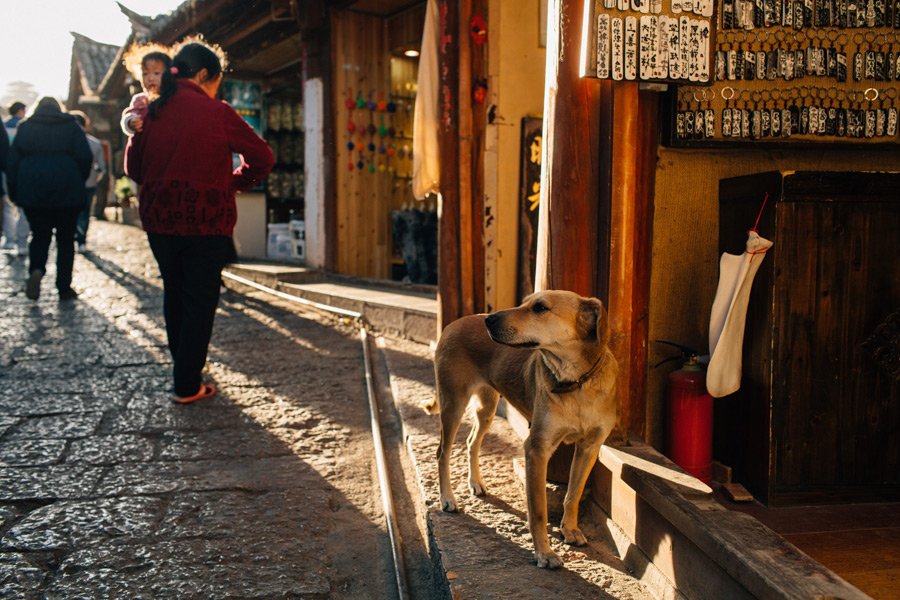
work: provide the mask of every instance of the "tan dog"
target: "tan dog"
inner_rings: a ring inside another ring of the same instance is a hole
[[[546,291],[529,295],[520,307],[491,314],[466,316],[450,324],[442,334],[435,353],[436,386],[441,420],[441,442],[437,452],[442,510],[455,513],[457,506],[450,479],[450,458],[454,439],[469,402],[474,399],[477,420],[467,439],[469,486],[475,496],[487,493],[479,469],[479,451],[501,395],[530,421],[530,433],[525,443],[528,522],[538,567],[559,568],[563,561],[551,549],[547,532],[546,476],[548,460],[561,442],[576,444],[560,528],[567,543],[582,546],[587,541],[578,527],[578,504],[589,473],[616,420],[615,389],[619,365],[607,345],[609,336],[607,314],[601,301],[564,291]]]

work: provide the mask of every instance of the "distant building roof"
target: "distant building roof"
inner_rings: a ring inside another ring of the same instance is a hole
[[[115,45],[99,43],[81,34],[70,32],[75,39],[73,48],[72,67],[72,78],[78,77],[82,95],[95,96],[100,84],[114,62],[119,51],[120,47]]]

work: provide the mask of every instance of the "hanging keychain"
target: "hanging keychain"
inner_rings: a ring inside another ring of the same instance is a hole
[[[765,80],[767,72],[766,67],[767,62],[766,53],[766,47],[769,37],[769,32],[762,32],[756,37],[760,48],[756,51],[755,66],[756,70],[755,79],[761,80]]]
[[[826,89],[827,105],[826,129],[825,134],[831,136],[836,136],[837,128],[837,118],[838,110],[835,105],[835,101],[837,97],[837,89],[833,87]]]
[[[797,133],[801,135],[805,135],[809,133],[810,113],[810,109],[806,104],[806,100],[809,95],[809,88],[803,87],[798,89],[799,119],[799,125]]]
[[[886,93],[880,93],[881,100],[876,109],[876,116],[875,137],[885,137],[887,125],[887,115],[888,113],[886,105],[887,98]]]
[[[750,139],[751,135],[750,126],[750,122],[751,112],[749,108],[749,104],[750,92],[747,90],[742,90],[740,97],[743,102],[743,108],[741,111],[741,123],[740,136],[744,139]]]
[[[803,32],[794,32],[794,42],[795,49],[793,50],[794,64],[794,71],[793,75],[794,79],[802,79],[805,75],[806,53],[802,48],[805,43]]]
[[[814,7],[814,0],[803,0],[802,17],[802,22],[801,27],[805,28],[812,26]]]
[[[823,43],[825,46],[825,55],[826,63],[825,76],[832,78],[836,78],[837,66],[837,54],[836,41],[838,37],[837,31],[832,29],[827,31]]]
[[[681,95],[678,102],[678,107],[676,113],[675,131],[676,139],[681,140],[686,139],[685,128],[685,114],[686,110],[685,105],[688,104],[688,93],[686,89],[682,89]]]
[[[759,140],[763,135],[762,131],[763,127],[762,122],[762,114],[758,104],[761,97],[761,95],[757,90],[751,93],[752,108],[748,109],[749,115],[749,129],[750,137],[754,140]]]
[[[853,59],[853,80],[859,82],[863,80],[864,74],[864,62],[865,62],[863,49],[862,48],[862,44],[864,40],[862,33],[855,33],[853,39],[856,49]]]
[[[724,101],[724,106],[722,110],[722,116],[721,120],[722,126],[721,130],[723,139],[731,137],[732,131],[732,109],[730,106],[730,100],[733,98],[734,92],[733,88],[729,87],[724,87],[721,91],[721,95]]]
[[[888,104],[887,109],[887,115],[885,132],[886,136],[893,138],[898,136],[898,112],[894,104],[895,101],[898,95],[897,87],[891,87],[886,90],[885,97]]]
[[[815,62],[813,70],[813,75],[820,77],[825,77],[828,73],[828,54],[825,42],[827,38],[827,32],[823,29],[815,30]]]
[[[690,97],[688,101],[687,109],[684,116],[684,133],[685,139],[694,139],[694,131],[695,113],[692,107]]]
[[[838,37],[836,41],[839,47],[839,49],[836,54],[836,65],[835,78],[837,82],[846,82],[847,78],[847,62],[846,45],[849,41],[848,35],[841,33]]]
[[[779,102],[775,99],[774,92],[778,90],[764,90],[762,93],[764,102],[768,106],[770,106],[771,134],[772,137],[781,137],[782,133],[782,110]]]
[[[781,23],[784,28],[792,28],[794,23],[794,0],[780,0],[782,12],[782,19]]]
[[[816,88],[815,93],[814,100],[816,104],[817,127],[816,132],[818,136],[824,136],[828,134],[828,111],[825,101],[827,98],[827,92],[825,88]]]
[[[705,116],[704,121],[706,129],[704,136],[707,139],[711,139],[715,138],[716,125],[715,120],[715,113],[712,107],[712,97],[714,97],[714,91],[711,95],[706,88],[703,88],[703,99],[707,105],[704,110]]]
[[[874,79],[877,81],[884,81],[886,77],[885,74],[886,70],[885,55],[881,50],[885,45],[884,43],[878,44],[878,37],[875,37],[875,44],[878,51],[874,51],[875,64],[874,73]],[[884,40],[884,35],[880,37]]]
[[[876,111],[872,103],[878,99],[878,90],[874,88],[868,88],[864,93],[864,97],[868,104],[865,111],[864,122],[864,134],[865,138],[872,138],[876,136],[877,115]]]
[[[707,92],[705,88],[702,88],[698,91],[702,92],[702,99],[697,99],[697,90],[694,90],[693,97],[697,104],[694,121],[694,139],[701,140],[705,139],[707,131],[706,120],[706,112],[701,103],[707,99]]]
[[[869,81],[876,80],[876,63],[875,52],[873,49],[875,34],[870,31],[865,33],[864,38],[867,44],[864,56],[864,78]]]
[[[777,9],[777,0],[764,0],[764,27],[770,27],[780,23],[780,15]]]
[[[773,89],[771,93],[774,101],[776,102],[776,106],[780,106],[781,116],[781,137],[787,138],[791,137],[792,131],[792,115],[788,104],[791,99],[789,95],[785,95],[784,91],[777,89]]]
[[[846,137],[847,133],[847,110],[845,106],[846,100],[845,90],[841,89],[842,90],[836,90],[835,98],[837,102],[836,111],[835,136],[840,137]]]
[[[884,72],[885,80],[889,82],[894,81],[895,77],[895,61],[894,57],[895,55],[892,44],[888,44],[886,39],[886,46],[887,50],[884,55],[885,57],[885,68]]]

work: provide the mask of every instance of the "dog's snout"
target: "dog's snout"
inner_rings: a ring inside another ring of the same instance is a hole
[[[485,323],[488,328],[492,328],[496,326],[499,320],[497,313],[493,313],[488,315],[487,315],[485,319]]]

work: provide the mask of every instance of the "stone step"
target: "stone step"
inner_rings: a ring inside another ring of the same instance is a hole
[[[226,271],[279,291],[321,304],[362,314],[366,322],[380,332],[426,344],[435,343],[437,335],[437,295],[435,286],[411,285],[388,281],[341,276],[305,267],[273,264],[241,263],[226,266]]]

